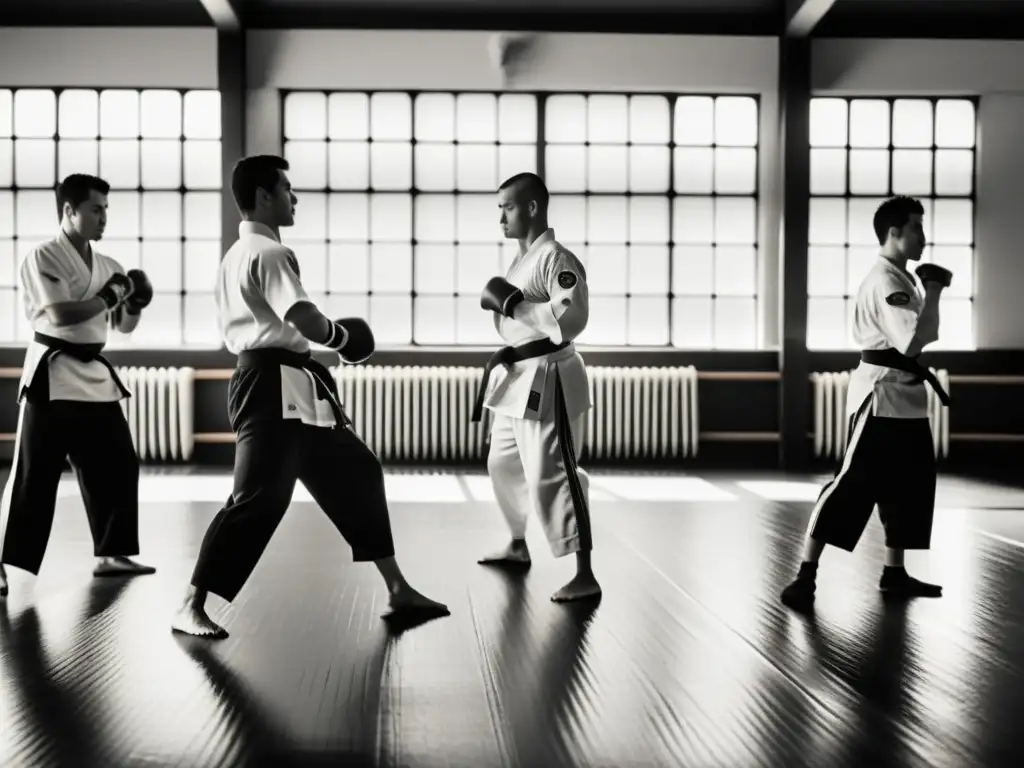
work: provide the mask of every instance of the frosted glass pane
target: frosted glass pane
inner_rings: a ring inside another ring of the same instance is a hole
[[[445,297],[437,296],[417,296],[413,305],[414,317],[414,341],[418,344],[453,344],[456,340],[456,299],[450,295]]]
[[[490,317],[480,309],[478,296],[461,296],[455,300],[456,315],[455,328],[455,343],[469,345],[492,345],[502,343],[494,328]]]
[[[56,132],[57,124],[57,101],[54,92],[48,89],[22,89],[15,91],[13,99],[14,136],[20,138],[52,138]]]
[[[497,148],[494,144],[488,145],[460,144],[457,148],[457,185],[460,190],[469,191],[494,191],[499,183],[497,176]]]
[[[424,144],[416,144],[414,151],[415,185],[420,191],[450,191],[455,189],[455,146],[451,144]]]
[[[118,261],[126,270],[141,267],[141,244],[137,238],[127,239],[115,239],[104,237],[99,247],[101,252]]]
[[[456,221],[456,230],[457,238],[460,243],[494,243],[503,237],[499,225],[500,213],[493,194],[470,195],[464,194],[457,197]]]
[[[495,96],[491,94],[477,94],[459,94],[456,101],[456,140],[460,142],[495,142],[497,138],[497,105]]]
[[[100,141],[100,175],[110,184],[112,189],[136,189],[140,184],[140,148],[138,140],[112,139],[105,139]]]
[[[931,250],[931,261],[953,271],[953,279],[951,285],[943,291],[943,298],[969,297],[973,295],[974,281],[973,277],[974,265],[974,253],[972,247],[960,246],[934,246]]]
[[[579,95],[555,95],[548,98],[545,105],[545,138],[548,143],[579,143],[587,140],[587,106],[586,97]]]
[[[598,94],[588,96],[588,106],[587,139],[591,144],[602,143],[625,144],[629,137],[629,113],[627,97],[623,95]]]
[[[709,148],[675,148],[674,153],[674,190],[681,194],[709,194],[713,191],[714,179],[714,151]]]
[[[293,227],[281,230],[282,241],[288,243],[299,241],[321,241],[327,239],[328,216],[327,209],[327,194],[310,192],[302,195],[297,204]]]
[[[833,98],[812,98],[810,104],[810,147],[843,147],[847,144],[848,132],[848,108],[846,100]]]
[[[535,142],[537,137],[537,101],[535,96],[522,94],[504,94],[498,97],[498,141],[503,142],[522,142],[526,143]]]
[[[674,347],[693,349],[711,349],[714,345],[714,333],[713,300],[709,298],[684,297],[672,299],[672,321],[671,342]]]
[[[842,198],[811,198],[809,206],[809,245],[843,245],[846,241],[847,228],[846,215],[846,200]]]
[[[140,99],[141,127],[141,137],[146,138],[180,138],[182,131],[182,100],[179,92],[171,90],[158,90],[154,89],[142,91]]]
[[[878,247],[879,243],[874,230],[873,219],[878,207],[884,202],[884,198],[854,198],[849,200],[848,207],[848,229],[847,238],[849,244]]]
[[[414,134],[416,141],[433,141],[452,142],[455,137],[455,98],[453,94],[447,93],[425,93],[417,96],[415,100]]]
[[[627,344],[639,346],[666,346],[670,340],[669,315],[669,298],[663,297],[627,298],[628,315],[627,320]]]
[[[456,291],[460,293],[478,297],[483,288],[490,279],[497,275],[505,275],[507,270],[502,268],[499,245],[461,244],[455,247],[456,273]]]
[[[933,245],[972,245],[974,238],[974,213],[972,200],[936,199],[933,204],[934,210],[933,217]]]
[[[412,301],[409,295],[376,295],[370,296],[369,307],[369,321],[373,330],[378,347],[386,345],[409,345],[412,338]]]
[[[0,289],[0,344],[15,344],[18,340],[18,317],[22,308],[19,294],[15,290],[7,289]]]
[[[139,265],[147,274],[157,293],[180,292],[183,288],[183,243],[179,240],[158,240],[144,239],[141,244]]]
[[[370,264],[369,245],[361,243],[331,243],[328,252],[328,276],[327,287],[332,293],[349,292],[366,292],[370,290]]]
[[[184,186],[190,189],[217,189],[221,187],[222,170],[221,165],[221,146],[220,141],[195,140],[185,140],[184,145]]]
[[[183,303],[181,295],[177,293],[162,293],[158,290],[155,294],[152,302],[144,311],[136,329],[131,335],[131,346],[138,348],[142,347],[155,348],[177,348],[183,344]],[[214,320],[211,331],[219,334],[219,326]],[[152,276],[152,272],[148,268],[146,272]]]
[[[144,192],[141,199],[142,217],[142,236],[148,238],[180,238],[182,234],[182,209],[183,205],[181,195],[176,192]]]
[[[368,189],[370,185],[370,157],[369,144],[365,142],[345,141],[328,143],[328,182],[331,189],[345,190]],[[298,188],[293,175],[292,180],[293,187]],[[286,149],[295,145],[288,143]]]
[[[726,96],[716,98],[715,109],[715,143],[721,146],[734,146],[753,147],[757,145],[758,131],[758,114],[757,103],[753,98]]]
[[[14,241],[9,238],[0,238],[0,287],[16,287],[18,284],[18,258],[15,252],[15,248]]]
[[[0,189],[0,238],[11,238],[15,233],[15,215],[14,192],[9,190]]]
[[[99,146],[97,140],[70,140],[62,139],[57,143],[58,157],[58,167],[57,178],[63,179],[74,173],[82,173],[92,175],[99,175]]]
[[[879,148],[888,147],[890,140],[890,111],[888,102],[882,100],[866,99],[856,99],[851,102],[849,122],[850,130],[850,146],[855,147],[875,147]]]
[[[117,190],[112,190],[108,197],[108,217],[105,235],[106,240],[136,238],[141,235],[141,206],[140,193],[135,191]]]
[[[412,244],[384,243],[374,243],[370,249],[370,289],[375,292],[389,293],[400,292],[409,293],[412,289]]]
[[[587,198],[580,196],[552,195],[549,204],[549,223],[554,229],[558,240],[564,244],[572,242],[582,242],[586,240]]]
[[[51,189],[43,191],[17,191],[15,198],[15,234],[19,239],[40,238],[49,238],[54,236],[59,228],[59,222],[54,193]]]
[[[203,192],[191,192],[184,195],[184,236],[188,238],[201,239],[216,239],[221,237],[221,199],[219,193]]]
[[[932,181],[933,159],[931,150],[894,150],[892,154],[892,190],[894,194],[911,195],[928,195],[932,193]]]
[[[375,195],[370,198],[370,240],[379,243],[407,243],[413,239],[413,197],[409,195]]]
[[[890,188],[889,177],[890,156],[888,150],[871,150],[851,149],[850,153],[849,166],[849,190],[851,194],[866,194],[883,195],[888,194]]]
[[[836,296],[844,296],[846,287],[844,276],[846,269],[846,251],[844,247],[830,246],[811,246],[808,251],[808,296],[813,297]]]
[[[328,136],[333,140],[364,140],[369,138],[369,98],[367,94],[361,93],[331,93],[328,98]]]
[[[369,206],[370,196],[366,194],[331,194],[329,198],[329,236],[331,240],[358,241],[362,242],[369,239]]]
[[[847,163],[847,151],[843,149],[810,149],[810,191],[812,195],[844,195],[847,191],[847,181],[846,177]]]
[[[299,267],[301,283],[306,287],[307,292],[326,290],[328,283],[328,244],[323,241],[295,241],[290,244],[294,251]]]
[[[8,89],[0,89],[0,138],[8,138],[12,136],[13,130],[13,93]]]
[[[873,247],[850,247],[847,254],[847,267],[846,294],[854,298],[859,290],[860,285],[879,258],[877,246]]]
[[[629,290],[629,273],[631,268],[627,249],[620,245],[592,245],[587,248],[587,263],[586,268],[588,286],[591,296],[604,295],[620,296]]]
[[[939,340],[928,348],[929,350],[938,349],[970,350],[976,349],[974,311],[973,302],[967,298],[956,298],[943,295],[940,304],[940,321]]]
[[[582,146],[546,146],[545,151],[545,180],[550,192],[577,192],[586,190],[587,164],[586,148]]]
[[[284,136],[286,140],[299,139],[322,140],[327,138],[327,96],[322,93],[304,92],[288,93],[284,100],[283,110]]]
[[[221,96],[218,90],[192,90],[185,93],[183,101],[183,136],[188,139],[221,139]]]
[[[657,197],[629,197],[629,215],[628,240],[632,243],[652,243],[663,244],[668,243],[670,238],[669,209],[669,202],[667,198]]]
[[[418,196],[415,200],[414,235],[417,241],[425,243],[454,243],[456,236],[456,207],[455,196],[430,194]]]
[[[185,291],[191,293],[215,292],[218,269],[221,258],[220,240],[213,241],[189,240],[184,244],[185,264]],[[315,275],[310,275],[303,271],[301,273],[305,286],[317,286],[325,284],[323,278],[318,281]],[[304,249],[303,265],[310,263],[309,248]]]
[[[370,99],[370,122],[371,138],[377,141],[383,140],[406,141],[412,139],[412,103],[409,95],[402,93],[374,93]]]
[[[181,185],[182,160],[181,153],[181,142],[177,140],[144,140],[141,145],[141,184],[144,188],[159,189],[178,189]]]
[[[718,197],[715,201],[715,242],[732,244],[753,245],[756,241],[756,213],[755,200],[748,198]]]
[[[935,144],[940,147],[951,148],[974,148],[977,130],[974,104],[967,100],[942,99],[938,101],[936,107]]]
[[[364,293],[332,294],[325,297],[322,312],[330,318],[353,317],[358,317],[370,320],[370,297]]]
[[[683,197],[678,197],[673,200],[673,241],[680,244],[691,243],[701,244],[714,242],[715,236],[715,207],[713,198]]]
[[[700,246],[677,246],[672,249],[672,293],[681,296],[710,296],[714,291],[714,249],[710,244]]]
[[[137,138],[140,134],[140,100],[138,90],[103,90],[99,95],[100,135],[104,138]]]
[[[699,96],[679,97],[675,102],[674,119],[674,143],[678,145],[703,146],[710,146],[715,140],[714,100],[710,97]]]
[[[526,172],[537,173],[537,151],[535,145],[500,145],[498,149],[498,162],[499,166],[498,177],[503,181],[517,174]]]
[[[650,146],[630,146],[628,150],[629,190],[633,192],[644,193],[656,193],[663,194],[669,192],[670,182],[670,151],[668,147]]]
[[[14,151],[14,142],[8,139],[0,139],[0,188],[9,187],[13,185]]]
[[[716,148],[714,152],[715,176],[715,191],[721,194],[752,194],[756,193],[757,154],[755,149],[735,148]]]
[[[807,308],[807,346],[811,349],[827,350],[844,349],[849,346],[846,300],[839,298],[809,298]]]
[[[327,186],[327,142],[315,141],[288,141],[284,147],[284,156],[290,166],[288,175],[294,190],[307,190],[322,189]]]
[[[626,146],[598,146],[592,145],[587,148],[587,190],[598,192],[621,192],[626,191],[628,182],[628,155]]]
[[[719,296],[754,296],[756,292],[757,252],[754,247],[720,246],[715,249],[715,293]]]
[[[587,224],[587,243],[625,243],[628,238],[627,226],[628,218],[627,197],[592,197],[588,199]]]
[[[898,99],[893,103],[892,125],[892,143],[894,147],[930,148],[933,143],[933,115],[931,101],[919,99]]]
[[[412,189],[412,144],[401,142],[375,142],[370,144],[370,183],[373,188],[379,190],[400,190]]]
[[[937,150],[935,156],[935,192],[939,195],[969,195],[973,192],[974,172],[974,153],[969,150]]]
[[[656,95],[637,95],[629,98],[629,139],[632,144],[668,144],[671,139],[671,124],[669,102],[665,97]]]
[[[22,187],[44,187],[52,189],[56,180],[56,156],[55,141],[48,139],[20,139],[15,142],[14,177],[16,185]]]
[[[626,325],[627,321],[627,301],[625,297],[619,296],[592,296],[590,300],[590,316],[588,325],[576,342],[583,345],[598,346],[618,346],[625,345],[627,341]]]
[[[58,101],[58,133],[61,139],[76,138],[97,138],[99,130],[99,94],[94,90],[85,90],[75,89],[63,91],[60,95]]]
[[[185,316],[184,339],[185,344],[193,346],[219,348],[222,343],[218,322],[215,295],[211,293],[198,293],[184,295],[184,308]]]
[[[628,285],[629,292],[634,296],[641,295],[662,297],[667,295],[669,283],[669,249],[667,245],[649,245],[639,246],[633,245],[626,250],[629,275],[628,283],[620,283],[620,285]],[[664,328],[667,335],[667,321]]]
[[[719,298],[714,301],[714,349],[737,349],[748,350],[757,348],[757,303],[755,298]]]

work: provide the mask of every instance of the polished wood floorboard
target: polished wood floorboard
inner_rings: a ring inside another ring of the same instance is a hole
[[[233,605],[213,604],[232,636],[215,644],[172,635],[167,623],[180,598],[205,529],[231,487],[222,475],[156,474],[143,478],[140,558],[159,567],[158,574],[133,580],[92,579],[88,528],[72,480],[64,481],[51,543],[38,580],[10,568],[11,593],[0,605],[0,766],[395,766],[474,768],[516,766],[853,768],[857,766],[998,768],[1024,764],[1020,713],[1024,706],[1024,490],[944,477],[931,552],[908,554],[908,569],[945,585],[945,597],[899,605],[885,604],[876,589],[884,552],[877,519],[854,555],[828,550],[820,567],[817,611],[813,619],[796,616],[778,604],[777,594],[793,574],[818,478],[594,473],[595,565],[605,591],[598,606],[558,606],[548,598],[572,573],[572,560],[553,561],[534,520],[529,535],[535,563],[528,575],[508,575],[476,565],[475,557],[503,543],[505,531],[484,476],[424,472],[388,475],[400,563],[414,585],[451,605],[453,616],[402,631],[389,631],[378,617],[386,602],[375,568],[352,563],[346,546],[302,489],[248,585]]]

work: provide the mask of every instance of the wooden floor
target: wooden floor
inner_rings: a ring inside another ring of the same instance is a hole
[[[827,551],[820,570],[817,618],[793,616],[776,599],[794,569],[817,478],[594,474],[595,564],[606,594],[591,610],[554,605],[548,598],[571,574],[572,559],[553,561],[534,524],[529,535],[536,563],[526,577],[508,577],[476,565],[474,558],[504,541],[504,529],[484,475],[389,474],[399,559],[413,583],[452,606],[453,616],[392,636],[378,618],[385,600],[373,566],[352,564],[347,549],[302,490],[261,564],[234,605],[214,604],[232,636],[215,645],[173,636],[167,624],[185,586],[205,528],[231,488],[225,476],[150,475],[143,479],[142,558],[160,568],[156,575],[122,583],[92,579],[88,530],[73,481],[62,489],[54,535],[39,580],[11,570],[11,594],[0,608],[0,765],[14,766],[416,766],[468,768],[573,766],[694,768],[909,766],[981,768],[1024,764],[1021,722],[1024,691],[1024,490],[943,478],[932,552],[907,558],[912,573],[944,584],[945,597],[901,606],[884,605],[876,588],[882,562],[881,532],[876,520],[855,555]]]

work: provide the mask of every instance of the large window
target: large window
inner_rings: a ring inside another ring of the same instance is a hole
[[[58,234],[59,222],[54,190],[61,179],[74,172],[99,175],[111,184],[107,229],[96,249],[119,260],[127,268],[144,268],[154,285],[155,297],[137,330],[129,337],[113,333],[110,346],[164,348],[188,346],[220,346],[213,301],[215,277],[221,254],[221,156],[220,99],[217,91],[38,89],[0,90],[0,344],[24,344],[30,336],[17,283],[19,264],[31,247]]]
[[[754,98],[702,96],[363,92],[291,92],[284,96],[284,152],[299,199],[295,226],[282,235],[296,251],[307,287],[324,286],[316,296],[334,315],[354,313],[369,317],[382,344],[493,344],[494,328],[479,308],[479,292],[488,278],[505,270],[518,246],[502,240],[494,190],[503,179],[522,171],[542,172],[552,194],[550,221],[558,238],[587,264],[592,318],[579,343],[591,345],[668,345],[697,348],[755,348],[757,341],[757,176],[758,104]]]
[[[815,349],[853,349],[851,326],[856,289],[878,255],[879,246],[871,224],[876,207],[888,196],[901,193],[919,198],[925,209],[924,226],[929,245],[921,259],[943,265],[955,272],[952,286],[944,293],[942,305],[942,337],[936,348],[973,349],[974,219],[976,121],[974,102],[966,99],[860,99],[812,98],[810,112],[811,164],[811,195],[808,265],[808,346]]]

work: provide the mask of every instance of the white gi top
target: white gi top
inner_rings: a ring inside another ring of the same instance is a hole
[[[309,341],[283,318],[295,304],[310,300],[301,283],[298,261],[293,251],[281,243],[270,227],[256,222],[242,221],[239,226],[239,238],[226,253],[219,266],[216,290],[216,301],[221,335],[228,350],[237,355],[244,351],[263,348],[278,348],[302,354],[310,350]],[[282,400],[282,418],[299,420],[313,426],[330,427],[336,424],[329,402],[317,398],[313,375],[305,370],[283,365],[280,369]]]
[[[915,335],[924,300],[912,275],[896,266],[886,258],[880,257],[863,280],[857,294],[852,328],[854,340],[862,350],[881,350],[892,347],[904,355]],[[867,397],[874,395],[871,415],[890,418],[928,418],[926,384],[910,384],[916,376],[902,371],[861,362],[851,375],[847,398],[846,416],[853,416]]]
[[[77,325],[58,327],[51,323],[45,310],[51,304],[92,299],[115,273],[125,274],[123,266],[114,259],[92,250],[92,271],[63,230],[57,237],[39,245],[25,256],[20,266],[20,282],[23,294],[26,317],[33,331],[70,342],[87,344],[106,343],[108,339],[108,312],[103,312]],[[50,400],[63,400],[93,402],[112,402],[121,400],[123,395],[106,366],[99,361],[83,362],[64,352],[50,357],[48,368]],[[27,349],[19,391],[31,384],[41,359],[49,351],[45,345],[30,340]]]
[[[513,319],[495,313],[495,326],[506,345],[517,346],[547,337],[556,344],[575,340],[586,328],[589,318],[589,291],[584,267],[575,255],[555,240],[554,231],[549,228],[515,258],[505,278],[510,283],[523,291],[525,298],[515,309]],[[569,418],[574,419],[592,406],[584,361],[571,343],[566,348],[552,354],[515,363],[506,374],[503,366],[498,366],[493,373],[485,404],[491,411],[516,418],[539,420],[553,417],[555,370],[560,377]]]

